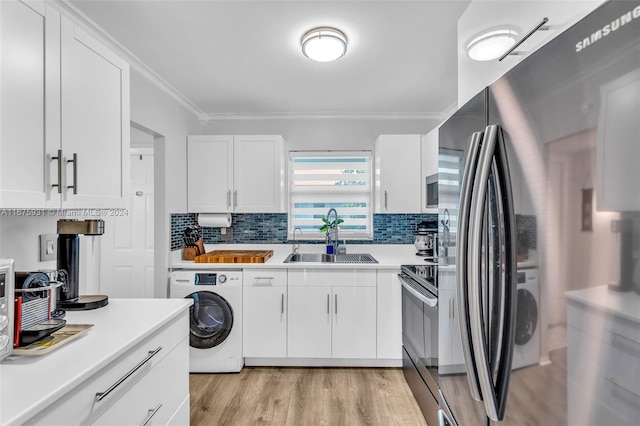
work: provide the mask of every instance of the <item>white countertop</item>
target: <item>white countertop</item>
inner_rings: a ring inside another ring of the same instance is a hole
[[[349,263],[342,264],[338,263],[283,263],[292,250],[292,244],[206,244],[205,248],[206,252],[217,250],[273,250],[274,254],[266,263],[198,263],[182,260],[182,249],[171,251],[171,261],[172,269],[223,269],[231,266],[247,269],[280,268],[329,268],[400,269],[400,265],[425,264],[424,258],[416,255],[416,250],[413,244],[392,244],[386,245],[364,244],[347,244],[347,253],[369,253],[379,262],[374,264],[368,263],[359,264]],[[325,249],[324,245],[300,245],[299,253],[323,253]],[[518,269],[533,268],[537,267],[537,261],[533,259],[517,263]],[[455,265],[450,264],[445,265],[440,261],[439,268],[444,271],[455,271]]]
[[[610,291],[607,286],[599,286],[580,290],[570,291],[565,293],[567,299],[583,304],[616,316],[624,318],[640,324],[640,295],[634,292],[620,292]]]
[[[0,362],[0,424],[20,424],[51,404],[58,398],[92,376],[99,369],[105,366],[133,347],[143,339],[161,328],[190,306],[192,300],[182,299],[110,299],[107,306],[95,310],[67,312],[65,320],[70,324],[94,324],[87,334],[47,354],[39,356],[12,356]]]
[[[246,269],[281,268],[309,268],[324,267],[336,268],[399,269],[401,265],[418,264],[425,264],[424,258],[416,255],[416,249],[412,244],[400,245],[347,244],[347,253],[369,253],[379,262],[375,264],[346,264],[332,263],[328,264],[316,263],[283,263],[292,250],[292,244],[223,244],[211,245],[207,244],[204,249],[208,252],[215,250],[273,250],[274,254],[266,263],[198,263],[182,260],[182,249],[172,251],[171,256],[172,269],[215,269],[228,268],[232,266]],[[324,253],[325,245],[300,245],[299,253]]]

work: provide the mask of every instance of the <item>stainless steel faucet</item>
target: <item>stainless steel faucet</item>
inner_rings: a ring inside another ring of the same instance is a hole
[[[331,243],[334,247],[334,254],[337,254],[339,249],[338,228],[337,220],[338,222],[338,216],[337,212],[335,208],[330,208],[326,216],[328,223],[333,223],[329,219],[332,212],[334,213],[335,217],[334,226],[330,226],[328,229],[327,234],[330,245]],[[335,228],[335,235],[332,241],[331,230]]]
[[[293,243],[292,252],[293,254],[297,254],[299,251],[299,244],[297,240],[296,239],[295,233],[296,231],[300,231],[300,235],[302,235],[302,231],[300,227],[295,227],[293,231]]]

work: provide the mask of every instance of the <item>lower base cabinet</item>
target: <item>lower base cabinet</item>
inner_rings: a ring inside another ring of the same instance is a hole
[[[142,424],[153,425],[177,424],[184,425],[189,424],[189,408],[183,404],[189,400],[189,342],[185,331],[189,328],[188,309],[174,321],[145,339],[100,370],[65,395],[58,395],[58,400],[25,423],[27,425],[61,425],[84,424],[107,425],[138,425]]]
[[[376,270],[299,270],[288,271],[288,326],[287,353],[289,358],[349,358],[372,359],[376,357]]]
[[[243,290],[243,357],[270,358],[283,358],[287,356],[287,275],[286,270],[259,270],[245,270],[243,276],[244,285]]]

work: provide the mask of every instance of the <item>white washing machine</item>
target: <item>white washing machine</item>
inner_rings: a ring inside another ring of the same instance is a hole
[[[170,298],[192,298],[194,302],[190,309],[190,372],[210,373],[233,372],[239,372],[244,364],[242,349],[242,270],[223,270],[215,271],[181,270],[171,273],[170,292]]]
[[[540,326],[539,282],[537,269],[523,269],[518,271],[517,276],[517,301],[516,320],[515,343],[512,367],[514,369],[538,363],[540,358]]]

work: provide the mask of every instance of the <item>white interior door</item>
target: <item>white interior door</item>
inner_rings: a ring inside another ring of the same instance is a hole
[[[131,169],[131,179],[128,216],[105,216],[105,232],[101,241],[100,292],[111,297],[135,298],[140,297],[153,297],[154,291],[154,235],[153,231],[154,221],[154,181],[153,148],[132,148],[130,161]]]

